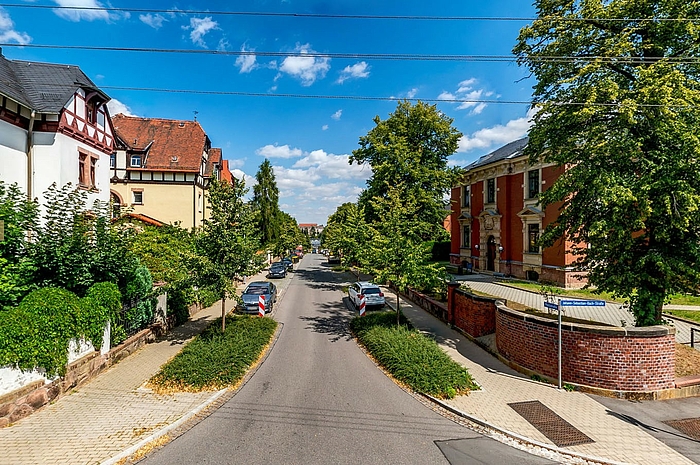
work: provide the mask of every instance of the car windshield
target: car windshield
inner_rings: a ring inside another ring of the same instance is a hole
[[[246,288],[245,294],[252,294],[257,295],[266,294],[268,291],[267,287],[257,286],[255,287],[251,287],[247,289]]]
[[[368,287],[366,288],[365,288],[361,291],[365,294],[380,294],[381,292],[382,291],[378,288],[372,287]]]

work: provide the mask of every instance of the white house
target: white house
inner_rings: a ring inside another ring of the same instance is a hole
[[[110,201],[110,158],[114,145],[113,129],[106,105],[109,99],[77,66],[12,60],[5,58],[0,48],[0,179],[7,184],[16,183],[32,198],[40,198],[53,182],[60,186],[70,183],[88,192],[88,206],[95,200]]]

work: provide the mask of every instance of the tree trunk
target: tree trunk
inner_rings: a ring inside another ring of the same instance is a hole
[[[222,334],[225,330],[225,317],[226,319],[225,304],[226,300],[225,295],[221,300],[221,318],[222,324],[221,328]]]
[[[397,326],[400,326],[400,313],[401,315],[400,307],[400,303],[399,290],[397,289],[395,293],[396,294],[397,306],[396,304],[397,320]]]

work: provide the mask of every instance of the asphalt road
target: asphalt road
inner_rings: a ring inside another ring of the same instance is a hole
[[[354,313],[346,307],[339,274],[332,272],[321,255],[306,255],[293,274],[283,297],[276,306],[274,317],[284,325],[280,335],[269,356],[248,383],[229,401],[193,428],[144,460],[147,465],[168,464],[400,464],[551,463],[480,435],[435,413],[394,384],[360,349],[350,335],[348,324]]]

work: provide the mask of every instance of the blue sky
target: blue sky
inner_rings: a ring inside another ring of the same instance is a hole
[[[198,119],[215,147],[221,147],[237,177],[245,177],[249,188],[259,165],[267,156],[274,167],[280,194],[280,207],[301,222],[323,224],[342,202],[355,201],[371,172],[369,167],[347,165],[348,154],[358,147],[358,139],[374,127],[373,117],[386,118],[396,107],[396,101],[348,99],[283,97],[279,95],[439,99],[438,108],[454,120],[453,125],[464,134],[458,152],[451,157],[451,164],[462,166],[508,142],[524,136],[528,128],[528,105],[504,102],[529,101],[533,82],[515,62],[388,60],[374,57],[317,57],[313,53],[364,55],[389,54],[430,55],[510,55],[519,30],[527,21],[505,20],[429,20],[350,18],[346,16],[426,16],[486,18],[533,18],[533,6],[517,0],[494,2],[442,0],[425,1],[407,0],[256,0],[244,2],[201,1],[193,3],[121,0],[29,0],[14,2],[28,7],[0,6],[0,38],[6,58],[77,65],[113,99],[110,107],[113,114],[119,111],[138,116],[183,119]],[[77,46],[185,50],[193,53],[172,53],[68,49]],[[293,13],[312,16],[220,14],[224,12]],[[86,6],[89,10],[59,9],[55,6]],[[240,55],[211,52],[238,52],[245,50],[256,55]],[[210,93],[171,92],[175,90],[196,90]],[[447,102],[454,99],[473,100],[469,103]],[[232,91],[264,96],[231,95]]]

